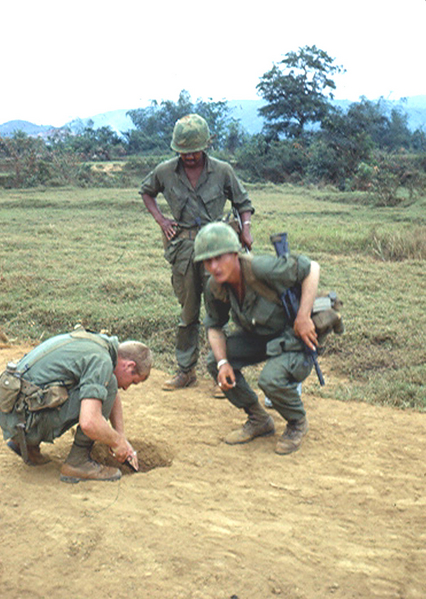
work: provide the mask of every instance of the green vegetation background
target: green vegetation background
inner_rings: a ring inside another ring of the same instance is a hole
[[[160,230],[145,209],[136,188],[116,189],[83,189],[62,187],[54,189],[32,189],[0,190],[0,328],[15,342],[38,342],[54,334],[72,329],[78,322],[94,330],[104,329],[120,338],[141,338],[154,349],[156,366],[170,372],[174,370],[174,338],[179,309],[170,284],[170,269],[163,256]],[[320,389],[313,374],[306,384],[305,391],[346,400],[360,400],[426,410],[426,313],[425,309],[426,199],[424,195],[392,207],[379,208],[368,203],[366,194],[282,185],[247,185],[256,211],[253,221],[254,253],[274,253],[268,236],[287,230],[292,251],[306,254],[321,264],[321,288],[336,290],[344,301],[343,313],[346,329],[344,336],[331,336],[325,355],[320,358],[322,365],[339,382]],[[160,196],[159,204],[167,214],[165,201]],[[203,357],[208,349],[203,336]],[[207,377],[201,360],[200,370]],[[254,379],[255,369],[248,374]]]

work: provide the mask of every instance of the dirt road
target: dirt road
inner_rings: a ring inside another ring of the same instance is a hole
[[[309,394],[305,399],[311,430],[299,453],[280,457],[273,452],[276,436],[257,440],[244,446],[228,447],[220,439],[243,420],[243,415],[224,400],[211,399],[209,380],[187,391],[168,393],[160,391],[164,374],[155,370],[148,382],[123,394],[128,436],[138,451],[146,472],[133,474],[126,471],[120,482],[67,484],[59,482],[59,470],[72,442],[71,431],[52,445],[41,446],[53,462],[38,468],[25,466],[2,442],[0,449],[1,526],[0,531],[0,596],[4,599],[79,599],[84,597],[123,599],[262,599],[278,597],[285,599],[361,598],[366,599],[424,599],[426,595],[426,414],[320,399]],[[22,347],[0,349],[0,365],[24,352]],[[103,448],[96,448],[98,458],[110,460]],[[283,423],[276,417],[277,435],[284,429]]]

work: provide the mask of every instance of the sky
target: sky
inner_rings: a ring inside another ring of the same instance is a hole
[[[372,100],[382,97],[394,100],[407,96],[426,95],[425,60],[426,0],[253,0],[217,0],[194,3],[165,0],[108,2],[96,0],[53,1],[49,0],[15,0],[2,7],[0,26],[1,83],[0,104],[0,124],[20,118],[41,125],[61,126],[74,119],[91,117],[107,111],[145,107],[153,100],[177,100],[181,90],[187,90],[193,99],[233,100],[260,99],[255,88],[263,74],[288,53],[314,44],[347,70],[333,78],[337,86],[335,98],[356,101],[363,95]]]

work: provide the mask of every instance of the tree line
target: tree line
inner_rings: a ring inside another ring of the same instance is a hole
[[[82,185],[102,184],[103,178],[87,164],[95,161],[130,160],[128,173],[138,165],[147,168],[170,152],[170,142],[175,122],[184,115],[195,112],[204,117],[208,123],[213,137],[212,151],[217,155],[231,161],[244,180],[300,183],[331,184],[343,190],[375,191],[380,204],[398,203],[398,189],[405,188],[412,195],[424,187],[426,167],[426,135],[424,129],[410,130],[407,115],[401,108],[390,108],[384,100],[372,101],[362,98],[345,109],[336,107],[333,103],[335,84],[333,77],[344,70],[324,51],[314,46],[306,46],[295,52],[290,52],[259,79],[257,90],[264,103],[259,110],[264,122],[262,133],[250,135],[234,117],[226,101],[200,100],[192,101],[190,94],[183,89],[177,101],[152,102],[148,107],[128,111],[134,127],[120,136],[108,127],[94,128],[91,122],[75,135],[69,130],[59,130],[46,140],[31,138],[20,132],[9,138],[0,138],[0,159],[4,170],[10,169],[12,174],[8,181],[11,186],[76,183]],[[118,184],[127,184],[125,169],[121,174]]]

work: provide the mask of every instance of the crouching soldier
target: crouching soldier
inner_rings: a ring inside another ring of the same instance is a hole
[[[40,452],[40,442],[52,442],[74,425],[78,425],[71,450],[61,469],[61,480],[65,482],[78,482],[82,480],[110,481],[119,479],[122,473],[119,469],[99,464],[91,459],[90,453],[95,441],[105,444],[120,463],[128,462],[137,470],[138,466],[136,453],[125,437],[122,406],[118,389],[126,390],[132,384],[137,384],[146,380],[150,373],[152,358],[149,348],[142,343],[134,341],[119,343],[117,338],[90,332],[80,328],[70,333],[59,335],[45,341],[28,353],[16,364],[10,363],[0,377],[0,425],[9,448],[22,457],[29,465],[41,465],[48,461]]]
[[[212,351],[208,358],[208,370],[218,383],[231,403],[246,412],[248,418],[242,428],[230,433],[224,440],[230,445],[249,442],[256,437],[273,434],[275,429],[273,420],[261,406],[255,393],[247,383],[241,371],[243,367],[266,361],[258,382],[259,386],[272,403],[274,408],[287,422],[286,428],[276,445],[276,454],[288,454],[298,450],[302,441],[308,430],[308,424],[304,407],[300,395],[300,383],[310,374],[313,364],[304,351],[304,344],[314,350],[317,343],[317,336],[311,314],[319,280],[319,265],[306,257],[292,255],[287,258],[271,256],[250,256],[239,254],[240,243],[233,229],[226,224],[217,222],[209,224],[200,230],[195,240],[195,261],[203,261],[205,269],[212,275],[207,283],[205,300],[206,312],[205,324]],[[279,296],[297,283],[301,283],[301,296],[299,309],[293,327],[287,320],[283,307],[259,292],[260,285]],[[231,316],[239,329],[225,336],[224,328]]]

